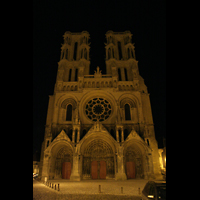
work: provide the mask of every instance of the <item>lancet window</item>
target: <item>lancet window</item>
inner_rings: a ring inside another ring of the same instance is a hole
[[[131,120],[131,115],[130,108],[129,104],[125,104],[125,109],[124,107],[125,111],[125,120]]]
[[[67,107],[66,116],[66,121],[72,121],[72,106],[70,103]]]

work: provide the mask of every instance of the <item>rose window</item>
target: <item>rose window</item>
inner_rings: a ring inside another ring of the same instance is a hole
[[[93,121],[98,121],[96,120],[103,121],[105,120],[110,116],[111,112],[111,104],[106,99],[102,98],[93,98],[93,99],[89,101],[86,105],[85,110],[85,112],[88,118]]]

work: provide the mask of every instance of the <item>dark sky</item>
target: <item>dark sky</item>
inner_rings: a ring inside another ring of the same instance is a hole
[[[166,135],[166,2],[163,0],[134,0],[105,0],[87,0],[67,0],[63,1],[55,0],[33,0],[33,152],[40,151],[44,135],[48,102],[48,95],[53,95],[54,86],[56,79],[58,63],[60,58],[60,49],[63,42],[63,35],[66,31],[75,32],[81,32],[85,30],[89,32],[91,45],[90,54],[91,63],[90,68],[92,74],[98,65],[104,74],[105,72],[105,33],[109,30],[116,32],[122,32],[129,30],[133,35],[132,43],[135,43],[136,58],[138,61],[140,75],[144,78],[150,97],[155,128],[156,138],[160,147],[162,147],[162,137]]]

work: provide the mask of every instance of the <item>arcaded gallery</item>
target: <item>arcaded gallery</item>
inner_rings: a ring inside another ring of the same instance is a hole
[[[46,122],[44,139],[42,146],[40,165],[40,176],[42,180],[55,179],[68,179],[74,181],[80,181],[84,179],[111,179],[118,180],[159,178],[161,174],[157,141],[156,141],[149,94],[143,78],[139,75],[138,62],[135,56],[135,48],[132,42],[132,35],[130,31],[122,32],[117,32],[109,31],[105,34],[107,42],[105,44],[105,54],[106,74],[102,74],[101,70],[101,66],[95,66],[96,69],[93,74],[89,74],[90,68],[90,34],[86,31],[79,33],[75,33],[67,32],[63,35],[64,41],[61,48],[61,55],[58,64],[58,71],[54,90],[54,94],[49,96],[49,101]]]

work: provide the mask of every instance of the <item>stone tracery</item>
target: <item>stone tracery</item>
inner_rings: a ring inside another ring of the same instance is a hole
[[[99,120],[100,121],[105,121],[111,114],[112,109],[111,108],[111,103],[109,103],[106,99],[102,98],[93,98],[93,99],[89,101],[86,105],[85,109],[85,113],[90,120],[95,121]]]
[[[91,162],[94,161],[98,161],[98,162],[102,161],[102,160],[106,162],[106,169],[107,177],[114,178],[114,154],[112,149],[110,145],[106,142],[102,140],[95,140],[91,142],[90,142],[84,151],[83,156],[83,178],[90,178],[91,174]]]
[[[106,33],[107,40],[106,49],[106,74],[102,74],[99,66],[93,75],[90,75],[89,41],[89,33],[84,31],[81,33],[74,33],[66,32],[64,36],[64,43],[61,48],[61,59],[58,65],[58,73],[55,87],[54,94],[50,95],[44,141],[42,148],[43,150],[41,157],[41,176],[43,180],[54,178],[61,178],[61,174],[65,174],[65,166],[71,169],[70,180],[77,181],[86,178],[92,178],[91,173],[92,162],[98,163],[98,174],[102,164],[104,172],[106,166],[106,179],[111,178],[118,180],[127,180],[126,174],[134,171],[136,178],[148,178],[149,175],[154,173],[160,175],[157,149],[157,145],[154,134],[154,128],[148,92],[143,80],[138,71],[138,62],[135,57],[134,45],[131,40],[132,35],[129,31],[117,33],[110,31]],[[149,152],[145,149],[150,149],[144,140],[150,143],[153,151]],[[58,132],[63,129],[65,130],[61,138]],[[137,133],[143,134],[144,138],[141,138]],[[147,127],[144,128],[144,120]],[[129,145],[129,143],[130,141],[135,141]],[[134,170],[130,168],[134,165]],[[137,145],[140,142],[142,146]],[[71,145],[70,149],[68,145]]]

